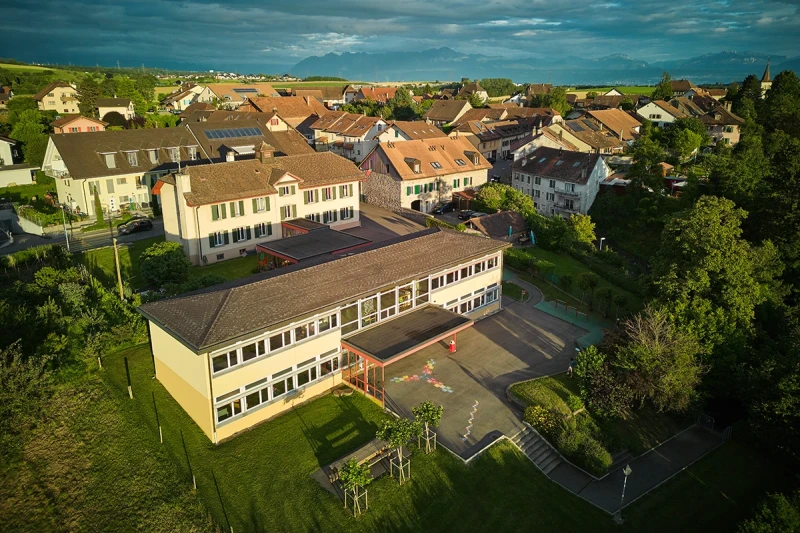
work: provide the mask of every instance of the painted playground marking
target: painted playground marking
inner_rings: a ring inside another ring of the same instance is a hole
[[[443,392],[450,393],[454,393],[453,389],[432,376],[433,371],[435,364],[435,360],[430,358],[424,366],[422,371],[420,374],[412,375],[408,375],[391,378],[390,382],[401,383],[406,383],[412,381],[418,381],[423,379]]]
[[[472,408],[466,429],[465,433],[462,437],[462,441],[466,441],[471,434],[471,429],[473,425],[474,419],[478,408],[479,402],[476,400]]]

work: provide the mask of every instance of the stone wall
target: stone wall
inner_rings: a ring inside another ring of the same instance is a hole
[[[388,175],[372,171],[363,184],[362,188],[366,203],[393,211],[400,209],[401,205],[401,182]]]
[[[396,208],[398,209],[393,209],[393,211],[403,217],[419,224],[425,227],[426,225],[426,219],[432,217],[430,215],[413,210],[405,208]]]

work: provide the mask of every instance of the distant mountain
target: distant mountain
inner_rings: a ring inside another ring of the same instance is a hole
[[[314,75],[340,76],[353,80],[387,81],[444,80],[458,80],[462,77],[478,78],[497,77],[508,77],[519,83],[548,81],[557,84],[643,85],[656,83],[666,69],[674,79],[690,78],[697,83],[728,82],[742,79],[749,74],[761,75],[768,59],[771,60],[773,76],[787,67],[799,72],[800,57],[790,60],[786,57],[747,52],[724,51],[686,59],[650,63],[622,54],[614,54],[598,58],[559,57],[512,59],[474,54],[463,54],[447,47],[416,52],[358,53],[327,54],[323,56],[310,56],[290,69],[291,74],[304,77]]]

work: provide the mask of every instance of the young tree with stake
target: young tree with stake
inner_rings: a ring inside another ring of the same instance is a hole
[[[410,460],[404,464],[403,457],[403,448],[412,437],[418,436],[421,432],[420,423],[404,418],[385,421],[383,425],[376,434],[377,438],[388,443],[390,447],[397,450],[398,458],[399,478],[400,484],[408,478],[410,478]],[[408,466],[408,475],[406,476],[405,467]],[[394,466],[394,459],[389,463]],[[390,466],[390,475],[392,470]]]
[[[369,466],[366,464],[359,464],[355,458],[352,458],[343,465],[339,473],[339,478],[345,492],[344,503],[346,509],[347,505],[348,492],[353,502],[353,512],[356,516],[362,512],[361,508],[360,499],[363,496],[365,500],[365,510],[368,509],[368,502],[366,490],[361,494],[359,494],[359,489],[367,486],[373,479],[371,475]]]
[[[436,448],[436,434],[430,429],[438,426],[441,420],[443,412],[443,406],[437,406],[429,400],[427,400],[416,407],[412,408],[413,415],[418,423],[425,426],[421,438],[425,439],[425,453],[429,453]],[[431,447],[431,439],[433,442],[433,447]]]

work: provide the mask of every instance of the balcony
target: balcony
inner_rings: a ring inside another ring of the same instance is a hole
[[[556,204],[554,207],[557,212],[560,212],[572,214],[578,214],[580,213],[579,206],[576,206],[570,207],[566,205],[560,205]]]
[[[554,189],[555,193],[559,195],[573,197],[579,197],[581,193],[576,191],[572,191],[564,189]]]

